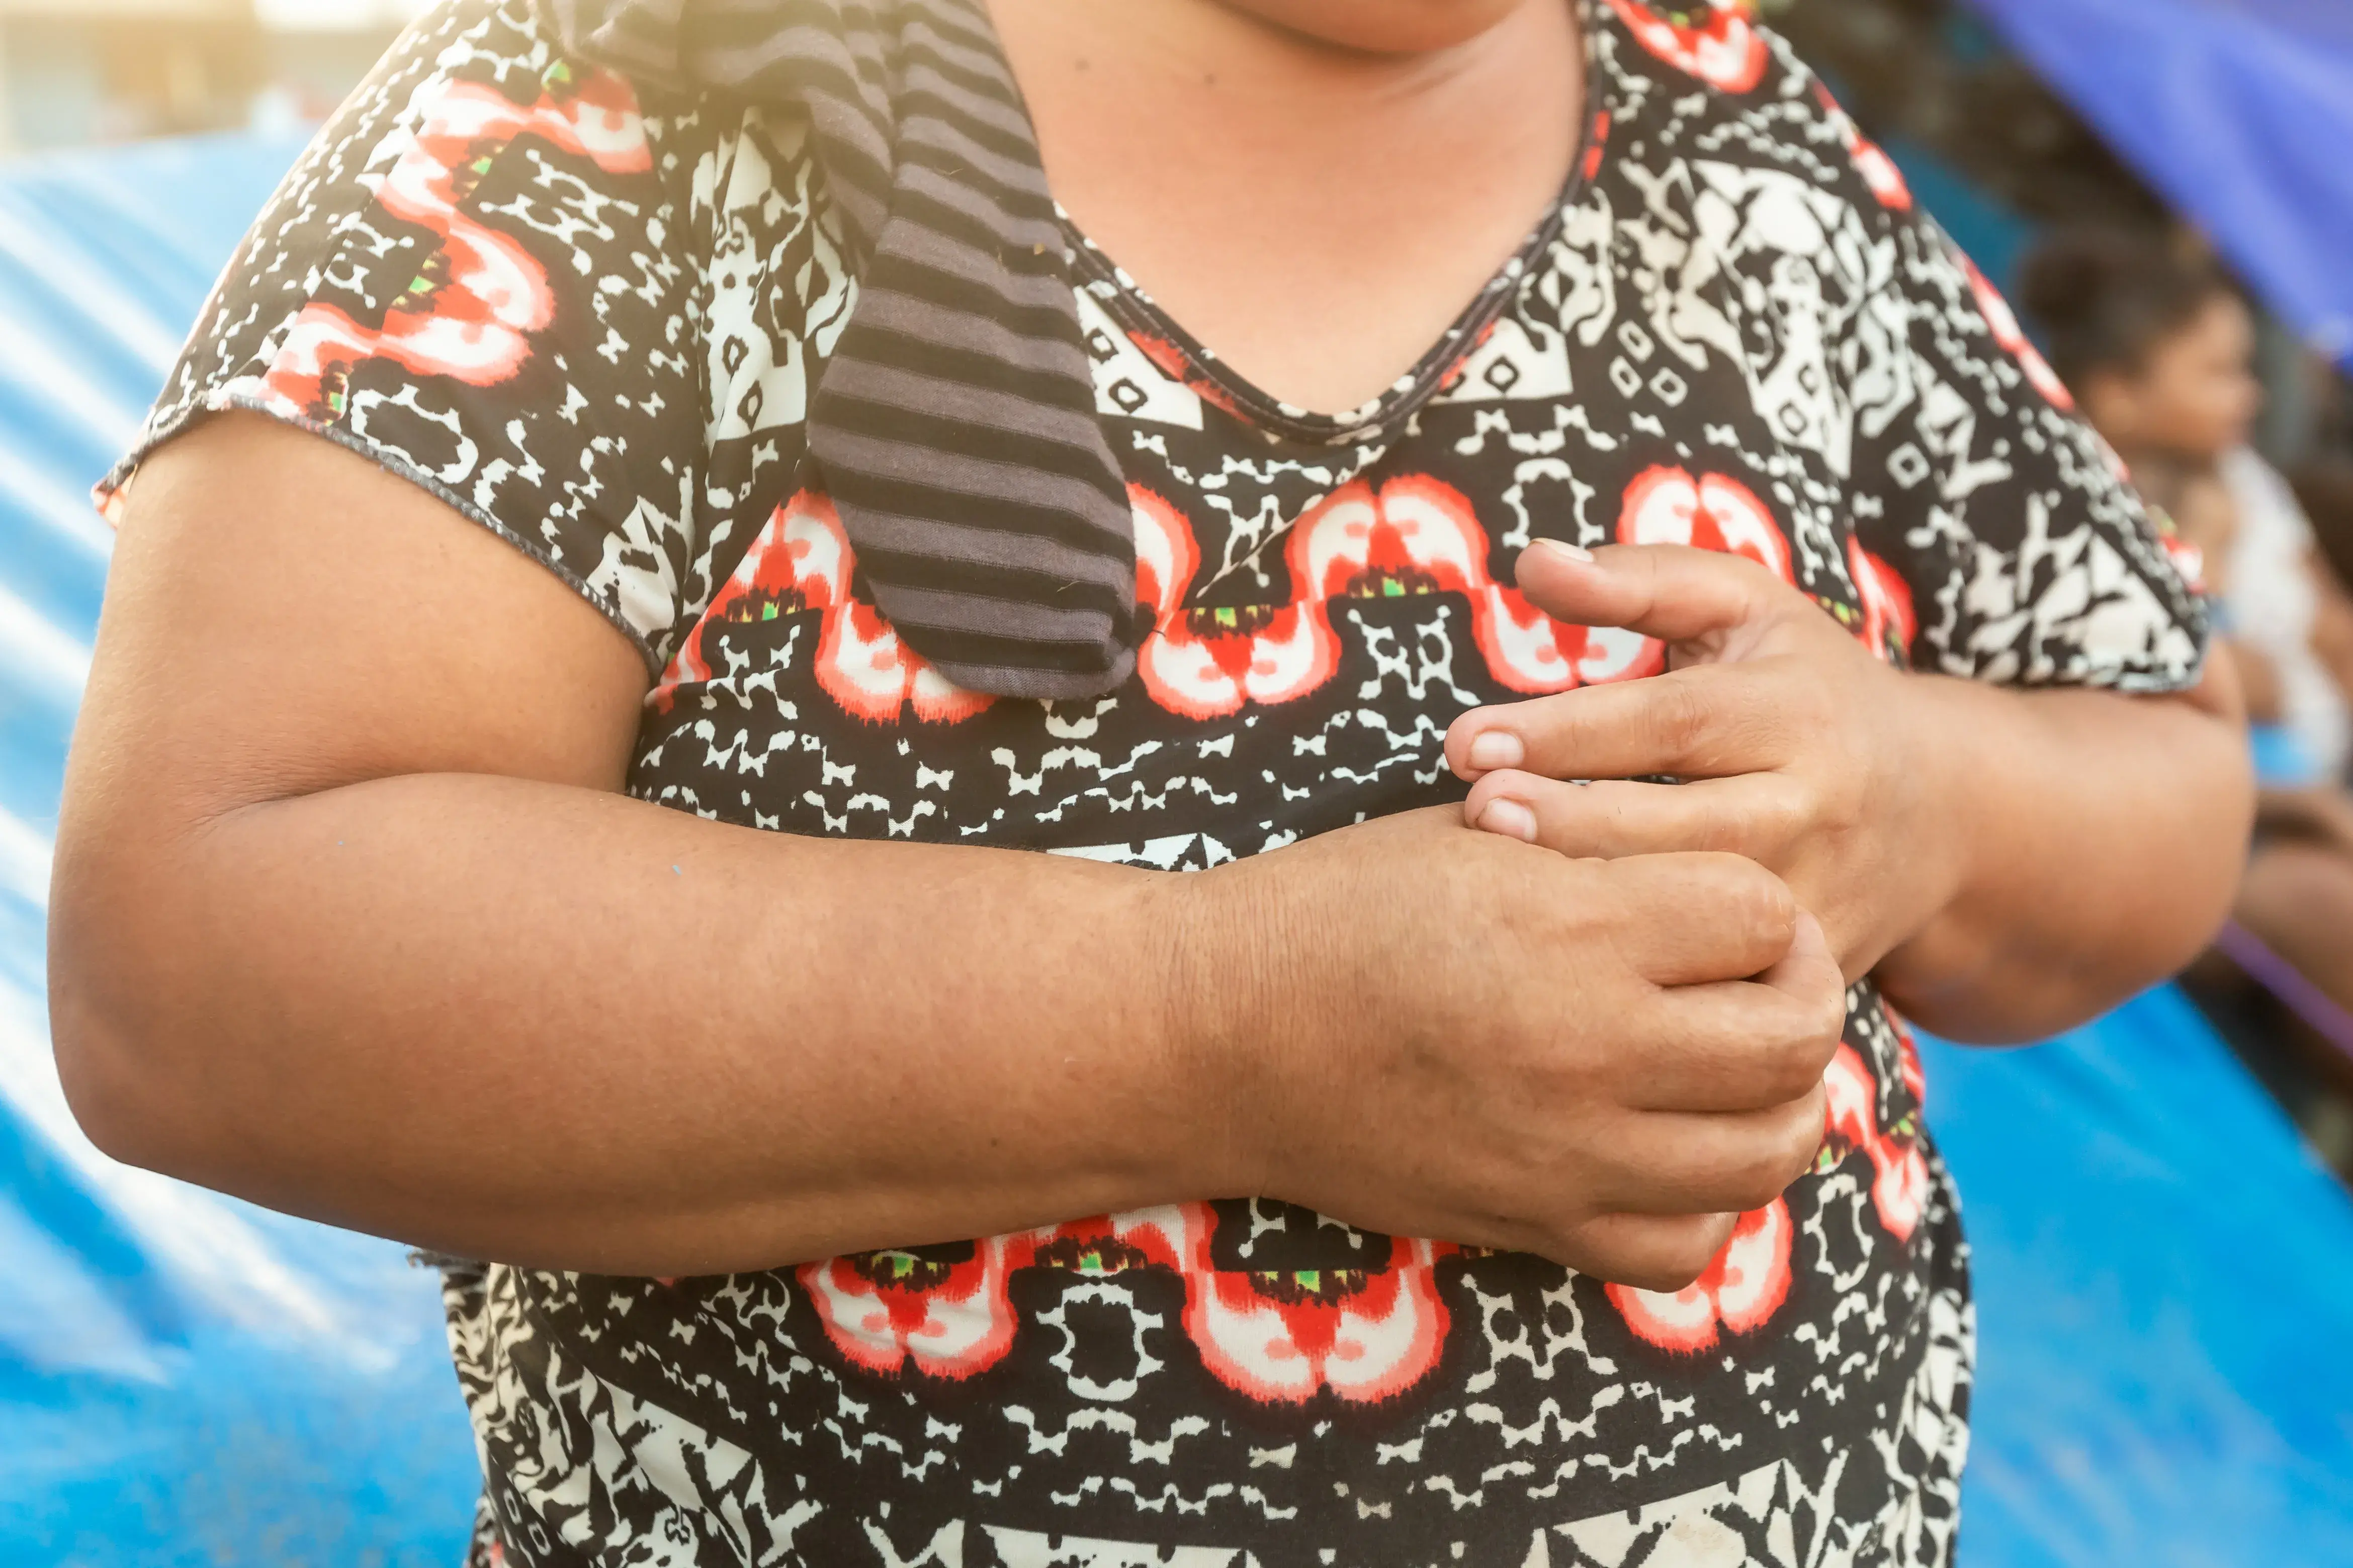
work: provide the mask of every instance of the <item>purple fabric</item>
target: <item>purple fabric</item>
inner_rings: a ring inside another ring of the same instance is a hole
[[[2353,365],[2353,5],[2344,0],[1969,0],[2160,194],[2200,225],[2249,284],[2319,351]]]

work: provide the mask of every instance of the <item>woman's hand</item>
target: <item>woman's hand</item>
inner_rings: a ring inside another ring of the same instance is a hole
[[[1468,830],[1448,806],[1382,819],[1190,879],[1171,889],[1196,914],[1171,953],[1211,956],[1209,973],[1176,973],[1172,992],[1228,1110],[1202,1130],[1233,1138],[1238,1154],[1221,1161],[1251,1192],[1289,1199],[1373,1230],[1539,1253],[1611,1281],[1681,1289],[1720,1251],[1738,1215],[1770,1204],[1819,1152],[1824,1121],[1822,1078],[1844,1026],[1844,986],[1818,926],[1771,873],[1734,855],[1669,855],[1579,862]]]
[[[1563,623],[1629,627],[1668,643],[1671,672],[1652,679],[1588,688],[1465,715],[1450,731],[1446,754],[1458,775],[1476,783],[1465,808],[1472,825],[1572,857],[1618,857],[1696,850],[1730,852],[1773,870],[1821,921],[1846,976],[1857,979],[1921,929],[1952,896],[1961,873],[1948,791],[1957,784],[1957,736],[1940,732],[1922,698],[1932,681],[1883,665],[1811,601],[1745,558],[1675,546],[1611,547],[1593,555],[1542,541],[1521,557],[1518,581],[1530,600]],[[1630,781],[1656,774],[1686,780],[1680,785]]]

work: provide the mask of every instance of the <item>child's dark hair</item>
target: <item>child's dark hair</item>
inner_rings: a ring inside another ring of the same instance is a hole
[[[2105,371],[2137,372],[2158,343],[2191,322],[2218,297],[2234,292],[2232,281],[2213,261],[2159,232],[2116,227],[2081,227],[2055,232],[2035,247],[2021,265],[2020,300],[2048,338],[2049,356],[2061,379],[2079,387],[2085,377]]]

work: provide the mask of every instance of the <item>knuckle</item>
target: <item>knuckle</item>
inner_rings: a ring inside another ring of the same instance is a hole
[[[1812,1038],[1825,1063],[1842,1039],[1849,1016],[1847,994],[1840,983],[1831,982],[1824,984],[1816,1027]]]
[[[1759,828],[1768,826],[1751,811],[1725,809],[1720,805],[1697,812],[1689,837],[1694,848],[1709,853],[1736,856],[1761,848],[1757,837]]]
[[[1610,1282],[1649,1292],[1672,1295],[1688,1288],[1708,1267],[1715,1252],[1703,1249],[1697,1242],[1679,1241],[1663,1248],[1619,1250],[1597,1260],[1596,1273]]]
[[[1715,707],[1695,682],[1670,679],[1657,682],[1657,700],[1652,708],[1655,738],[1663,749],[1675,755],[1692,752],[1708,736],[1715,725]]]
[[[1775,789],[1766,792],[1755,814],[1759,827],[1776,844],[1789,844],[1802,838],[1821,815],[1816,800],[1808,787],[1801,786]]]
[[[1841,832],[1852,829],[1862,822],[1867,813],[1866,793],[1860,783],[1864,772],[1860,767],[1837,770],[1833,782],[1826,786],[1818,783],[1810,787],[1812,797],[1810,816],[1815,823],[1829,829]]]
[[[1770,1161],[1761,1162],[1727,1193],[1727,1201],[1744,1214],[1767,1208],[1784,1194],[1803,1168],[1777,1158]]]
[[[1736,1169],[1728,1173],[1724,1197],[1726,1205],[1745,1214],[1767,1205],[1783,1194],[1815,1152],[1811,1145],[1800,1156],[1794,1150],[1788,1124],[1777,1125],[1769,1135],[1757,1138],[1743,1154]]]
[[[1810,1091],[1796,1103],[1789,1115],[1785,1132],[1785,1165],[1788,1173],[1784,1187],[1810,1165],[1822,1146],[1828,1111],[1827,1090],[1818,1079]]]
[[[1746,938],[1756,941],[1788,940],[1794,938],[1797,910],[1794,896],[1779,879],[1757,864],[1744,858],[1726,854],[1718,856],[1712,865],[1715,886],[1710,890],[1721,909]]]
[[[1714,1252],[1702,1253],[1694,1247],[1689,1249],[1689,1257],[1678,1257],[1674,1261],[1648,1271],[1649,1282],[1640,1284],[1637,1288],[1660,1294],[1674,1295],[1686,1289],[1704,1272],[1714,1258]]]
[[[1815,1035],[1799,1033],[1774,1053],[1763,1089],[1771,1105],[1784,1105],[1796,1101],[1820,1088],[1827,1062],[1835,1047],[1826,1050]]]

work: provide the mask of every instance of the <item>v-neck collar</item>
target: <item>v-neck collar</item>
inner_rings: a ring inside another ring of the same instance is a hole
[[[1279,399],[1233,370],[1152,298],[1056,204],[1075,258],[1073,276],[1132,333],[1169,345],[1183,361],[1181,367],[1164,365],[1239,419],[1273,437],[1323,447],[1388,443],[1444,387],[1510,305],[1596,174],[1612,115],[1606,94],[1598,30],[1609,24],[1608,6],[1596,0],[1577,0],[1586,83],[1584,123],[1571,172],[1538,222],[1434,343],[1388,388],[1359,407],[1335,415],[1314,412]]]

